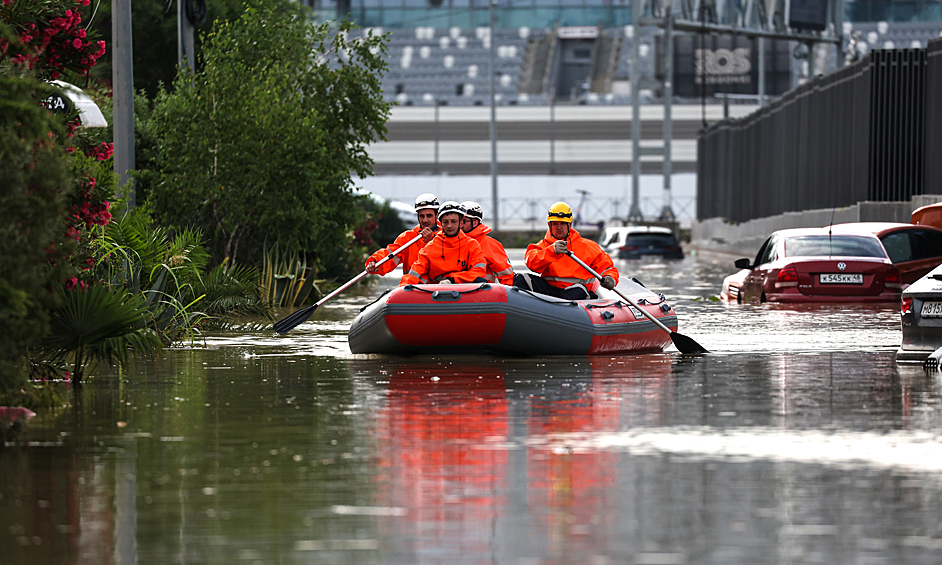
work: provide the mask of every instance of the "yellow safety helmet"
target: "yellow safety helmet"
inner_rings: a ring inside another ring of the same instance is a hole
[[[572,223],[573,214],[571,209],[565,202],[556,202],[548,209],[547,222],[561,222]]]

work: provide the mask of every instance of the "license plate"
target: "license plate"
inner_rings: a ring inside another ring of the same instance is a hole
[[[863,284],[863,275],[858,273],[854,274],[842,273],[826,273],[820,275],[820,283],[825,284]]]
[[[924,302],[920,314],[921,317],[942,317],[942,302]]]

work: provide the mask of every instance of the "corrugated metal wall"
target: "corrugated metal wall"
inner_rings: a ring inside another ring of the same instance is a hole
[[[895,50],[875,50],[870,55],[870,65],[872,70],[871,91],[871,101],[870,188],[869,199],[873,201],[907,201],[915,194],[923,194],[923,170],[924,148],[926,50],[922,49],[899,49]]]
[[[942,194],[942,39],[929,42],[926,52],[926,70],[925,147],[925,155],[924,194]]]
[[[721,121],[701,132],[698,142],[698,219],[718,217],[737,222],[794,211],[848,206],[861,201],[902,201],[927,192],[942,190],[942,40],[935,40],[925,49],[875,50],[863,60],[797,88],[747,118]]]

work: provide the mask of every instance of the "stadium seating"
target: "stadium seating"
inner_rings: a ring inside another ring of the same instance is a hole
[[[462,106],[489,105],[489,83],[490,33],[487,27],[442,29],[421,27],[373,31],[389,32],[388,57],[389,72],[382,78],[386,101],[397,101],[400,105],[432,106],[436,104]],[[495,52],[496,94],[499,105],[544,105],[549,103],[549,93],[536,93],[523,87],[521,78],[528,42],[536,42],[550,33],[548,28],[495,28]],[[857,48],[861,55],[872,49],[886,48],[925,47],[928,40],[942,35],[942,22],[858,22],[844,24],[845,35],[859,37]],[[577,102],[584,104],[629,104],[631,99],[627,85],[630,72],[631,42],[635,40],[632,25],[604,30],[615,42],[619,50],[610,93],[582,93]],[[649,27],[640,34],[640,76],[644,80],[653,78],[655,71],[655,35],[659,30]],[[650,92],[641,89],[642,103],[654,102]],[[353,33],[353,38],[370,30],[365,29]],[[836,65],[833,54],[829,65]]]

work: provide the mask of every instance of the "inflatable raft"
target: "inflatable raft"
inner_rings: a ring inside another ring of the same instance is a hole
[[[560,299],[494,283],[445,285],[408,285],[392,289],[362,309],[351,325],[348,336],[351,352],[358,354],[411,354],[425,352],[457,351],[525,355],[580,355],[661,352],[672,342],[671,337],[636,309],[618,298],[574,301]],[[677,315],[662,295],[656,294],[631,281],[623,281],[619,289],[674,332],[677,327]]]

